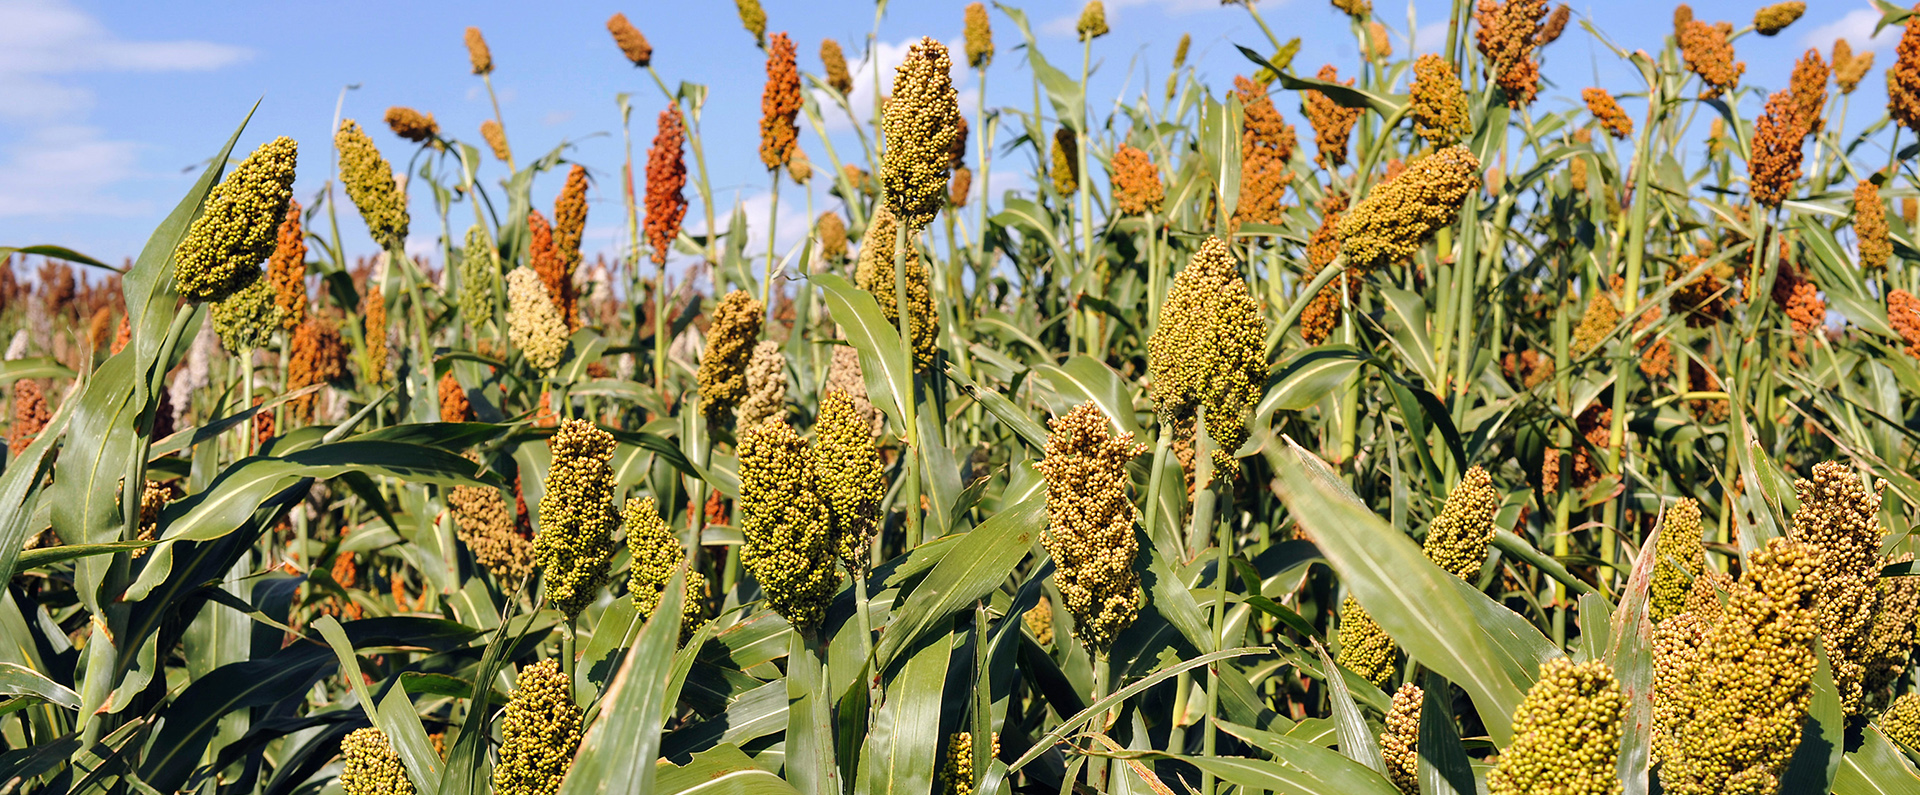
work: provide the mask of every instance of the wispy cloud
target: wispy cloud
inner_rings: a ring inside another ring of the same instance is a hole
[[[120,72],[201,71],[218,69],[251,58],[253,50],[243,47],[195,40],[143,41],[120,38],[88,13],[63,0],[0,0],[0,98],[0,120],[10,131],[0,143],[0,216],[138,215],[148,209],[142,204],[114,196],[113,187],[138,176],[138,142],[103,138],[99,129],[85,123],[96,98],[92,89],[74,79],[80,75]]]
[[[1869,50],[1883,50],[1891,48],[1898,42],[1902,30],[1897,26],[1889,26],[1875,36],[1874,29],[1882,15],[1877,11],[1867,7],[1850,11],[1840,18],[1809,30],[1802,39],[1805,46],[1827,49],[1838,39],[1845,39],[1856,51]]]

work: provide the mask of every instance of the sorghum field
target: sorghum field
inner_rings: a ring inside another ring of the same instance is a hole
[[[0,792],[243,795],[579,795],[585,793],[1311,793],[1315,794],[1920,793],[1913,516],[1920,505],[1920,174],[1920,24],[1884,2],[1881,24],[1906,28],[1895,58],[1809,49],[1774,94],[1742,84],[1741,41],[1782,32],[1806,7],[1789,1],[1725,22],[1678,7],[1666,37],[1618,41],[1544,0],[1455,0],[1443,51],[1398,58],[1367,0],[1289,11],[1348,16],[1365,61],[1303,65],[1254,3],[1243,77],[1208,85],[1176,53],[1169,78],[1113,99],[1087,95],[1087,68],[1109,26],[1097,0],[1078,19],[1080,53],[1042,54],[1020,9],[974,3],[911,49],[874,106],[855,106],[841,42],[800,49],[753,0],[737,4],[767,60],[758,152],[704,149],[701,113],[713,88],[679,82],[627,16],[609,19],[606,52],[642,72],[626,163],[595,165],[624,209],[625,254],[583,256],[589,172],[560,150],[514,149],[498,116],[470,138],[409,107],[339,122],[328,152],[243,121],[122,276],[75,287],[84,241],[1,250],[34,265],[0,274],[7,428],[0,502]],[[744,205],[713,195],[707,163],[757,154],[772,180],[837,195],[795,248],[748,249]],[[1557,39],[1590,35],[1640,79],[1581,90],[1586,105],[1553,112],[1536,100]],[[1031,107],[959,107],[952,74],[1032,85]],[[490,92],[495,64],[481,29],[466,30],[473,80]],[[1030,176],[983,208],[968,186],[1001,169]],[[409,225],[442,228],[435,256],[407,255]],[[1888,107],[1849,107],[1860,82],[1885,79]],[[825,118],[850,119],[863,146],[833,150]],[[366,130],[383,123],[415,147],[381,152]],[[406,192],[430,192],[438,218],[409,218]],[[319,195],[293,197],[295,172],[328,174]],[[342,238],[339,219],[358,214],[371,239]],[[534,185],[564,185],[551,208],[531,200]],[[1298,104],[1311,126],[1297,131],[1277,109]]]

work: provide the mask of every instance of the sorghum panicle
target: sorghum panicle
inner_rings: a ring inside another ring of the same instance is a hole
[[[1076,32],[1082,42],[1106,35],[1110,32],[1106,19],[1102,0],[1089,0],[1082,10],[1076,24]]]
[[[1860,268],[1871,271],[1884,268],[1890,259],[1892,252],[1886,217],[1886,207],[1879,194],[1878,188],[1871,180],[1864,179],[1857,181],[1853,197],[1853,227],[1856,239]]]
[[[409,227],[409,218],[405,196],[400,193],[390,164],[380,153],[371,139],[353,119],[343,121],[335,136],[335,144],[339,152],[341,177],[350,198],[359,210],[373,238],[384,249],[390,251],[403,250]]]
[[[738,453],[741,484],[737,518],[745,540],[740,559],[758,582],[769,607],[804,632],[816,631],[842,578],[834,562],[836,551],[830,522],[806,443],[782,420],[775,420],[744,430],[739,436]]]
[[[571,764],[581,738],[583,713],[573,700],[571,678],[562,673],[554,659],[546,659],[522,669],[506,707],[499,718],[501,742],[492,778],[495,795],[557,795]]]
[[[1519,795],[1547,792],[1569,795],[1616,795],[1623,790],[1617,767],[1626,699],[1611,669],[1600,660],[1577,663],[1561,656],[1542,664],[1539,680],[1531,687],[1514,716],[1513,741],[1503,749],[1487,782],[1492,795]]]
[[[613,437],[586,420],[570,419],[563,421],[548,442],[552,458],[539,508],[539,530],[534,539],[534,563],[541,569],[548,603],[572,619],[593,601],[606,578],[613,553],[612,534],[619,521],[613,502],[614,478],[609,464],[615,445]]]
[[[1846,40],[1842,38],[1836,40],[1833,50],[1833,75],[1837,86],[1843,95],[1852,93],[1870,69],[1874,61],[1875,53],[1871,50],[1854,54]]]
[[[1378,686],[1384,686],[1397,670],[1398,648],[1392,639],[1353,596],[1349,595],[1341,603],[1338,639],[1340,646],[1336,659],[1338,663]]]
[[[431,113],[422,113],[414,109],[402,106],[391,106],[384,115],[384,120],[395,135],[405,140],[415,143],[424,143],[439,136],[439,126]]]
[[[499,274],[486,230],[478,223],[468,228],[460,254],[460,276],[458,300],[461,314],[470,326],[479,328],[493,319]]]
[[[458,537],[467,547],[473,558],[506,588],[516,588],[532,571],[532,540],[522,534],[502,492],[496,488],[480,486],[454,486],[449,491],[447,500],[456,524]]]
[[[1761,8],[1756,12],[1753,23],[1756,32],[1764,36],[1772,36],[1776,35],[1802,16],[1806,9],[1806,4],[1797,0],[1786,2],[1780,2]]]
[[[990,64],[995,52],[987,10],[982,2],[973,2],[966,7],[964,13],[964,32],[965,48],[969,66],[975,69],[984,69]]]
[[[481,123],[480,130],[482,137],[497,160],[504,163],[511,161],[511,151],[503,128],[497,120],[489,119]]]
[[[190,301],[218,301],[252,284],[260,275],[260,265],[276,248],[278,229],[291,203],[298,144],[284,135],[259,147],[222,179],[209,194],[199,216],[193,220],[174,253],[176,287]]]
[[[846,225],[839,215],[831,210],[821,212],[815,223],[815,232],[822,260],[829,263],[843,262],[847,256],[848,242]]]
[[[662,518],[653,497],[627,499],[623,515],[623,527],[631,558],[628,587],[637,615],[645,619],[653,614],[673,573],[687,558],[686,550]],[[680,636],[682,644],[704,623],[704,603],[708,590],[706,579],[699,571],[689,569],[686,574]]]
[[[378,279],[370,279],[366,291],[363,295],[362,314],[362,339],[365,370],[363,377],[369,382],[375,384],[385,383],[388,360],[388,324],[386,303]]]
[[[948,156],[959,122],[957,95],[950,77],[950,62],[946,46],[928,36],[913,44],[895,73],[890,101],[885,110],[883,126],[885,149],[882,155],[881,180],[886,207],[903,223],[913,230],[923,228],[946,201]]]
[[[1140,215],[1159,212],[1164,202],[1164,192],[1158,171],[1146,153],[1123,142],[1116,149],[1111,160],[1111,189],[1116,208],[1123,214]]]
[[[307,319],[308,299],[305,279],[306,273],[304,233],[300,219],[301,209],[298,202],[290,200],[285,216],[277,229],[275,248],[269,258],[267,272],[274,288],[275,304],[280,313],[281,329],[290,331]]]
[[[472,73],[476,75],[487,75],[493,71],[493,64],[489,48],[480,30],[476,27],[468,27],[465,31],[465,44],[469,54]]]
[[[1654,549],[1656,556],[1650,589],[1649,611],[1651,620],[1657,624],[1681,612],[1692,582],[1705,571],[1701,516],[1697,502],[1689,497],[1678,501],[1666,512]]]
[[[376,728],[361,728],[351,732],[341,741],[342,769],[339,778],[339,785],[347,795],[413,795],[415,790],[398,756],[384,732]]]
[[[1072,196],[1078,191],[1078,173],[1079,167],[1077,138],[1072,130],[1063,126],[1056,129],[1053,135],[1050,153],[1050,176],[1055,194],[1063,198]]]
[[[266,346],[274,330],[280,328],[282,316],[276,302],[275,290],[268,279],[256,278],[251,284],[215,303],[210,310],[210,319],[219,335],[224,349],[237,354]]]
[[[1844,709],[1850,715],[1859,713],[1865,669],[1863,659],[1881,593],[1876,588],[1880,568],[1879,549],[1886,534],[1877,517],[1885,482],[1880,480],[1871,491],[1862,485],[1847,466],[1833,461],[1814,465],[1812,480],[1800,479],[1793,484],[1801,506],[1792,517],[1791,537],[1819,551],[1818,612],[1822,638]]]
[[[646,67],[650,65],[653,50],[645,36],[628,19],[625,14],[616,12],[608,20],[607,27],[616,44],[625,56],[637,67]]]
[[[871,425],[850,396],[842,391],[829,389],[821,395],[810,455],[835,541],[836,555],[854,577],[865,576],[871,562],[870,547],[879,529],[880,505],[887,487],[884,471],[874,443]]]
[[[1309,89],[1303,92],[1303,111],[1312,126],[1318,151],[1314,161],[1325,169],[1334,169],[1346,163],[1349,137],[1363,109],[1342,106],[1324,92]],[[1316,75],[1318,80],[1339,83],[1338,71],[1332,64],[1323,66]],[[1353,78],[1349,78],[1344,85],[1353,85]]]
[[[1910,692],[1899,697],[1877,721],[1878,725],[1886,737],[1910,749],[1920,750],[1920,694]]]
[[[895,217],[886,207],[880,207],[871,220],[860,250],[855,273],[856,286],[872,294],[891,327],[898,328],[899,312],[895,268],[895,245],[898,228]],[[937,320],[933,303],[931,275],[917,248],[912,244],[911,235],[905,249],[904,258],[908,305],[909,342],[916,372],[930,372],[937,353]]]
[[[1516,109],[1530,105],[1538,90],[1540,78],[1539,65],[1535,54],[1540,43],[1541,21],[1547,14],[1546,0],[1479,0],[1477,11],[1476,45],[1486,62],[1490,77],[1505,91],[1508,104]]]
[[[1423,551],[1426,557],[1440,567],[1470,583],[1478,579],[1486,554],[1486,550],[1494,535],[1494,514],[1499,506],[1499,498],[1485,469],[1476,465],[1465,472],[1460,481],[1449,494],[1442,510],[1430,523],[1423,544]]]
[[[1422,54],[1415,60],[1409,112],[1413,119],[1415,133],[1434,147],[1447,147],[1457,144],[1472,132],[1467,98],[1460,80],[1451,63],[1436,54]]]
[[[1127,463],[1147,450],[1128,434],[1115,432],[1112,421],[1091,401],[1051,420],[1044,458],[1036,467],[1046,477],[1049,523],[1042,540],[1056,565],[1055,581],[1074,620],[1073,634],[1098,655],[1104,655],[1120,633],[1135,620],[1143,596],[1134,564],[1139,551],[1134,526],[1139,513],[1127,496]]]
[[[743,27],[754,37],[756,45],[764,49],[767,44],[766,28],[767,24],[766,14],[758,0],[736,0],[736,7]]]
[[[1241,145],[1242,167],[1240,189],[1233,220],[1236,227],[1242,223],[1280,223],[1282,211],[1282,199],[1293,175],[1288,165],[1298,140],[1295,132],[1275,108],[1265,84],[1236,75],[1234,92],[1244,106]]]
[[[508,303],[507,320],[509,341],[524,354],[528,363],[536,370],[550,372],[557,367],[568,346],[568,335],[566,325],[550,296],[540,276],[523,265],[508,273]]]
[[[774,34],[767,44],[766,82],[763,89],[760,146],[760,155],[763,165],[770,170],[781,168],[791,159],[797,147],[798,129],[796,120],[802,104],[800,80],[796,62],[796,49],[790,38],[784,32]]]
[[[1341,219],[1342,250],[1350,267],[1366,272],[1409,257],[1441,227],[1453,224],[1468,192],[1478,187],[1479,162],[1462,146],[1444,148],[1413,161],[1399,177],[1373,186],[1366,197]]]
[[[1410,682],[1404,684],[1392,695],[1389,708],[1384,717],[1384,728],[1379,737],[1381,752],[1386,765],[1388,778],[1404,795],[1419,795],[1418,772],[1418,745],[1420,718],[1424,697],[1422,688]]]
[[[820,55],[823,65],[827,84],[845,96],[850,95],[854,85],[842,47],[835,39],[827,38],[821,42]]]
[[[1744,62],[1736,62],[1730,39],[1733,32],[1731,24],[1726,22],[1711,24],[1692,18],[1690,12],[1682,22],[1677,16],[1676,34],[1683,59],[1688,69],[1701,78],[1703,84],[1702,97],[1708,99],[1716,98],[1737,84],[1745,68]]]
[[[722,418],[744,398],[747,391],[746,372],[765,312],[764,304],[743,290],[734,290],[724,297],[713,311],[707,334],[706,348],[701,357],[698,373],[702,409],[710,420]]]
[[[657,133],[649,150],[646,170],[645,229],[652,261],[657,265],[664,265],[672,243],[679,234],[688,206],[683,192],[687,178],[683,151],[685,135],[681,112],[677,104],[671,104],[659,116]]]
[[[752,349],[745,374],[746,384],[746,395],[736,410],[738,427],[745,428],[785,415],[785,399],[788,386],[785,357],[780,344],[771,340],[763,340],[756,343]]]
[[[1587,88],[1582,90],[1582,95],[1589,110],[1599,124],[1606,129],[1617,139],[1625,139],[1631,136],[1633,131],[1633,122],[1609,92],[1599,88]]]

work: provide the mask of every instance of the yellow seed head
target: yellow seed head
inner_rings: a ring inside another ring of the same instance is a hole
[[[1090,0],[1083,8],[1076,24],[1076,32],[1082,42],[1106,35],[1110,32],[1106,19],[1102,0]]]
[[[1415,60],[1409,111],[1414,121],[1415,133],[1434,147],[1448,147],[1458,143],[1472,132],[1466,94],[1458,76],[1449,62],[1437,55],[1425,53]]]
[[[494,68],[489,48],[480,30],[476,27],[468,27],[465,31],[465,43],[469,54],[472,71],[474,75],[486,75],[491,73]]]
[[[534,563],[542,570],[548,603],[570,618],[577,617],[596,596],[606,578],[613,554],[612,534],[619,521],[613,502],[614,478],[609,463],[616,443],[611,435],[585,420],[565,419],[549,441],[552,460],[539,506],[539,530],[534,539]]]
[[[1764,7],[1756,12],[1753,23],[1756,32],[1764,36],[1772,36],[1776,35],[1802,16],[1806,9],[1806,4],[1797,0],[1782,2]]]
[[[511,151],[503,128],[498,121],[490,119],[482,122],[480,129],[482,137],[488,145],[491,152],[501,162],[511,162]]]
[[[573,701],[571,680],[559,668],[554,659],[546,659],[522,669],[510,699],[499,720],[500,746],[492,780],[495,795],[557,795],[570,767],[581,737],[583,714]]]
[[[192,301],[219,301],[259,280],[261,263],[275,250],[278,229],[290,204],[297,157],[297,143],[284,135],[259,147],[237,166],[210,192],[199,217],[195,218],[174,253],[176,286],[182,295]]]
[[[1054,637],[1051,599],[1043,593],[1035,606],[1024,613],[1021,619],[1028,633],[1043,647],[1051,645]]]
[[[431,113],[422,113],[414,109],[401,106],[392,106],[387,111],[384,118],[390,129],[397,137],[416,143],[424,143],[438,136],[440,131],[437,122]]]
[[[757,46],[764,48],[767,42],[766,30],[767,26],[767,15],[758,0],[735,0],[740,20],[743,26],[754,38]]]
[[[1859,714],[1865,670],[1864,659],[1872,623],[1879,606],[1878,575],[1880,567],[1879,548],[1886,533],[1877,520],[1883,480],[1870,493],[1843,463],[1826,462],[1815,465],[1812,480],[1798,480],[1794,486],[1801,504],[1793,516],[1792,537],[1820,551],[1818,583],[1819,626],[1844,709],[1851,715]]]
[[[984,69],[990,64],[995,52],[987,10],[982,2],[972,2],[964,10],[964,29],[965,47],[969,65],[976,69]]]
[[[391,251],[403,250],[409,226],[409,220],[405,196],[399,192],[391,165],[380,153],[371,139],[354,120],[344,120],[334,139],[339,152],[341,175],[349,196],[360,212],[373,238],[385,249]]]
[[[1454,146],[1437,151],[1413,161],[1400,176],[1372,187],[1363,201],[1341,217],[1342,250],[1350,267],[1368,272],[1408,257],[1440,228],[1453,224],[1468,192],[1478,187],[1479,162],[1464,147]]]
[[[834,40],[830,38],[822,40],[820,54],[824,68],[827,83],[843,95],[849,95],[853,89],[853,82],[842,47]]]
[[[489,487],[455,486],[449,491],[447,500],[456,524],[458,538],[465,544],[475,560],[507,588],[516,588],[532,571],[532,541],[518,532],[513,511],[501,490]]]
[[[1869,180],[1862,179],[1856,184],[1853,203],[1854,215],[1853,226],[1856,238],[1860,268],[1867,270],[1883,269],[1891,258],[1892,251],[1889,239],[1885,204],[1881,199],[1876,185]]]
[[[1139,513],[1127,496],[1128,463],[1147,449],[1128,434],[1115,432],[1112,421],[1091,401],[1053,420],[1043,459],[1036,467],[1046,477],[1049,524],[1043,540],[1056,565],[1055,581],[1074,620],[1073,634],[1089,647],[1103,654],[1137,615],[1143,595],[1134,566],[1138,551],[1134,525]]]
[[[615,13],[607,22],[608,29],[616,44],[625,56],[637,67],[646,67],[650,65],[652,53],[652,47],[642,32],[637,29],[628,19],[624,13]]]
[[[499,276],[485,229],[476,223],[467,231],[460,257],[459,305],[462,317],[473,327],[478,328],[493,319],[495,298]]]
[[[1890,739],[1910,749],[1920,750],[1920,693],[1908,693],[1897,698],[1892,705],[1878,720],[1878,724],[1884,734]]]
[[[891,98],[885,109],[883,128],[885,140],[881,178],[885,206],[912,230],[923,228],[945,203],[950,161],[948,153],[959,133],[960,115],[950,73],[950,61],[945,45],[926,36],[912,46],[894,76]]]
[[[747,394],[746,372],[765,312],[763,303],[753,299],[745,290],[734,290],[724,297],[713,313],[707,336],[706,348],[702,356],[698,372],[702,409],[710,420],[723,419]]]

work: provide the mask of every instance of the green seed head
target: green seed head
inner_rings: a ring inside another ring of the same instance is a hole
[[[1076,25],[1076,31],[1081,41],[1086,41],[1109,34],[1110,30],[1105,17],[1104,6],[1101,0],[1091,0],[1084,6]]]
[[[891,327],[898,328],[898,297],[895,280],[895,251],[897,219],[884,207],[875,213],[864,238],[855,271],[856,285],[872,294]],[[912,354],[916,371],[924,373],[931,371],[937,351],[937,328],[931,288],[931,276],[914,243],[910,232],[904,255]]]
[[[769,606],[803,631],[813,631],[819,625],[842,577],[834,565],[835,541],[807,445],[783,420],[776,419],[742,431],[738,445],[740,477],[739,523],[746,542],[740,559],[759,582]]]
[[[215,303],[210,311],[211,319],[225,349],[236,354],[267,346],[274,331],[280,326],[282,311],[277,304],[273,287],[268,279],[255,279],[252,283]]]
[[[1650,617],[1656,624],[1682,611],[1691,583],[1704,569],[1704,554],[1701,519],[1698,503],[1691,499],[1680,499],[1667,513],[1657,539],[1655,550],[1657,556],[1650,591]]]
[[[881,183],[886,207],[912,230],[924,228],[946,201],[951,149],[959,133],[960,115],[950,73],[951,64],[946,46],[929,37],[924,37],[912,46],[896,71],[883,122],[885,149],[882,155]]]
[[[964,13],[964,31],[965,47],[969,64],[972,68],[983,69],[988,66],[995,54],[988,14],[984,4],[979,2],[973,2],[966,7]]]
[[[1920,693],[1908,693],[1899,697],[1879,719],[1878,724],[1884,734],[1890,739],[1910,749],[1920,750]]]
[[[359,210],[374,240],[388,251],[403,250],[409,226],[409,219],[405,196],[399,192],[391,165],[380,153],[371,139],[354,119],[343,122],[335,137],[335,143],[339,152],[341,177],[350,198]]]
[[[1448,497],[1442,511],[1430,524],[1423,546],[1424,555],[1440,567],[1469,582],[1477,581],[1494,531],[1493,517],[1500,500],[1492,486],[1490,476],[1482,467],[1474,466],[1467,471]]]
[[[1205,407],[1208,434],[1215,441],[1214,464],[1230,476],[1238,470],[1234,452],[1247,440],[1246,419],[1265,384],[1267,371],[1265,351],[1266,324],[1225,242],[1211,237],[1191,258],[1170,288],[1159,324],[1149,340],[1148,361],[1153,396],[1161,423],[1172,424],[1176,437],[1185,438],[1199,409]]]
[[[479,328],[493,319],[495,297],[500,274],[490,250],[491,246],[485,231],[480,225],[474,224],[467,232],[461,253],[459,306],[462,317],[474,328]]]
[[[570,680],[551,658],[523,669],[501,718],[499,760],[493,771],[493,790],[496,795],[557,795],[565,778],[581,737],[582,711],[573,703]]]
[[[1137,616],[1143,593],[1134,567],[1138,549],[1134,526],[1138,513],[1127,495],[1128,463],[1146,450],[1128,434],[1115,433],[1112,421],[1091,401],[1053,420],[1043,460],[1036,466],[1046,478],[1049,525],[1043,540],[1056,565],[1055,581],[1074,620],[1073,633],[1086,645],[1102,654]]]
[[[974,792],[972,736],[970,732],[960,732],[950,735],[942,779],[944,794],[949,795],[970,795]],[[1000,749],[1000,737],[996,732],[992,737],[992,757],[997,757]]]
[[[624,512],[624,530],[632,561],[629,574],[628,588],[638,615],[645,619],[653,614],[673,573],[686,559],[685,550],[661,516],[652,497],[628,499]],[[688,570],[686,584],[686,596],[682,608],[681,643],[685,642],[704,622],[704,604],[708,585],[700,572]]]
[[[341,742],[343,768],[339,778],[340,787],[349,795],[414,795],[415,790],[403,767],[401,760],[382,731],[375,728],[362,728],[349,733]]]
[[[854,576],[864,576],[870,564],[870,546],[878,530],[880,504],[887,486],[879,455],[874,446],[871,426],[847,393],[830,389],[822,395],[810,453],[832,529],[838,558]]]
[[[191,301],[219,301],[259,280],[261,264],[276,248],[278,226],[286,216],[297,160],[297,143],[283,136],[260,146],[212,189],[202,210],[174,252],[176,285],[180,293]]]
[[[1617,795],[1623,788],[1616,769],[1626,700],[1610,668],[1599,660],[1577,663],[1561,657],[1542,664],[1540,678],[1530,689],[1514,716],[1514,741],[1499,755],[1497,766],[1487,780],[1492,795],[1522,795],[1526,793],[1563,793],[1567,795]]]
[[[1391,679],[1397,668],[1398,649],[1391,637],[1384,631],[1354,597],[1348,595],[1342,602],[1340,615],[1338,663],[1378,686],[1383,686]]]
[[[539,506],[539,530],[534,540],[534,563],[542,569],[548,602],[570,618],[577,617],[594,598],[607,575],[613,554],[612,534],[619,521],[613,505],[614,476],[609,464],[615,445],[613,437],[586,420],[564,420],[549,441],[552,460]]]

